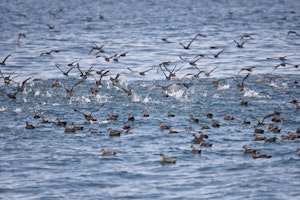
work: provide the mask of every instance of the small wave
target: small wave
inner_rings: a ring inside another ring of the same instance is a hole
[[[185,102],[188,101],[188,95],[184,92],[186,91],[180,90],[177,91],[173,90],[167,93],[167,94],[172,97],[173,97],[177,100],[181,102]]]
[[[19,113],[23,112],[22,111],[22,109],[20,108],[16,108],[14,111],[14,112]]]
[[[229,84],[225,84],[227,85],[220,86],[219,85],[218,90],[223,90],[230,89],[231,88]]]
[[[134,102],[138,102],[149,103],[150,100],[151,102],[151,97],[148,97],[148,96],[144,98],[143,98],[135,93],[133,93],[132,100]]]
[[[37,90],[34,95],[35,96],[39,96],[40,94],[40,90]]]
[[[281,85],[275,82],[271,82],[270,85],[271,86],[275,88],[288,88],[288,87],[287,83],[282,83]]]
[[[6,109],[6,107],[2,107],[4,106],[0,107],[0,112],[7,110]]]
[[[246,97],[250,97],[265,98],[270,99],[272,98],[268,95],[261,95],[257,92],[253,90],[246,89],[244,95]]]
[[[44,96],[48,97],[52,97],[52,95],[53,94],[49,93],[49,91],[46,91],[46,95]]]

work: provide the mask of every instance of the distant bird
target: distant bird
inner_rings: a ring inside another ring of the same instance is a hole
[[[249,120],[248,122],[246,118],[244,118],[242,123],[245,124],[251,124],[251,122]]]
[[[247,106],[248,104],[248,102],[247,102],[242,98],[239,99],[239,104],[242,105]]]
[[[109,135],[110,136],[120,136],[121,134],[122,132],[123,134],[123,130],[114,130],[111,128],[108,129]]]
[[[81,80],[75,83],[71,88],[71,89],[66,88],[63,84],[62,86],[66,89],[66,92],[69,97],[73,96],[73,91],[75,87],[81,83],[84,79],[81,79]]]
[[[60,65],[56,64],[54,65],[62,72],[64,76],[68,76],[70,71],[74,68],[74,66],[70,67],[67,71],[63,71],[59,66]]]
[[[255,66],[251,66],[246,68],[241,68],[237,73],[238,76],[240,73],[240,72],[245,71],[252,72],[252,69],[257,68]]]
[[[0,65],[6,65],[6,63],[5,63],[7,59],[12,55],[10,54],[6,56],[2,62],[0,62]]]
[[[120,75],[125,74],[122,72],[118,72],[115,77],[116,78],[110,77],[110,81],[113,83],[115,83],[119,82],[119,79]]]
[[[58,53],[61,51],[57,50],[52,50],[47,52],[43,52],[38,56],[41,57],[45,55],[51,55],[53,53]]]
[[[244,144],[243,148],[243,152],[246,154],[249,154],[256,153],[256,150],[255,149],[251,149],[247,148]]]
[[[148,115],[147,111],[144,110],[142,113],[142,117],[149,117],[149,113]]]
[[[126,93],[127,96],[131,96],[132,94],[132,90],[131,89],[127,89],[121,86],[114,83],[113,84],[114,86],[122,90]]]
[[[224,114],[224,120],[233,120],[236,119],[232,116],[230,116],[226,114]]]
[[[249,77],[250,73],[249,73],[243,78],[242,83],[238,83],[237,87],[241,90],[239,91],[244,91],[244,86],[245,80]]]
[[[105,151],[102,147],[100,151],[102,156],[111,156],[116,155],[116,152],[113,152]]]
[[[102,83],[102,79],[104,76],[108,76],[108,72],[109,74],[110,70],[102,70],[100,71],[96,71],[97,74],[99,74],[99,78],[100,79],[96,80],[96,85],[100,86],[98,85],[104,85]]]
[[[252,156],[254,159],[259,158],[270,158],[273,156],[262,154],[259,152],[255,153],[257,152],[253,152],[252,155]]]
[[[87,120],[85,121],[97,121],[97,119],[96,119],[91,115],[94,113],[98,111],[99,111],[99,109],[105,105],[104,102],[103,104],[98,107],[100,108],[96,108],[98,109],[92,111],[90,114],[86,114],[82,112],[77,109],[74,109],[74,111],[83,115],[84,115],[85,119]]]
[[[130,121],[134,121],[135,120],[134,116],[133,116],[129,114],[127,118],[129,122]]]
[[[239,43],[235,40],[233,41],[236,43],[238,48],[244,48],[244,44],[249,40],[245,40],[240,43]]]
[[[194,117],[191,113],[189,116],[189,117],[192,122],[199,123],[199,118]]]
[[[76,125],[73,121],[72,126],[72,127],[75,131],[80,130],[84,130],[82,129],[85,127],[81,126]]]
[[[199,150],[194,147],[194,145],[191,145],[191,152],[197,154],[201,154],[201,151],[203,150]]]
[[[91,128],[89,130],[90,135],[91,134],[101,134],[102,132],[94,130]]]
[[[160,157],[162,162],[169,163],[176,163],[177,160],[172,158],[166,157],[165,156],[162,152],[160,155]]]
[[[35,126],[31,124],[30,125],[27,121],[25,127],[27,129],[34,129],[35,127]]]
[[[212,147],[212,144],[210,143],[206,143],[202,140],[201,142],[200,140],[200,146],[205,147]]]
[[[212,118],[213,116],[213,115],[210,111],[206,111],[206,114],[207,118]]]
[[[57,80],[52,83],[52,87],[59,87],[60,84],[59,80]]]
[[[77,68],[80,73],[80,75],[79,76],[83,79],[87,79],[89,75],[90,76],[91,76],[91,72],[92,72],[93,65],[91,65],[91,66],[87,71],[83,72],[80,68],[80,66],[78,62],[77,63]]]
[[[119,116],[118,115],[113,113],[114,112],[110,112],[107,119],[110,120],[117,120]]]
[[[58,118],[56,118],[56,125],[59,126],[66,126],[67,124],[67,122],[66,121],[62,121]]]
[[[255,39],[249,34],[243,34],[240,39],[242,40],[247,39]]]
[[[65,124],[64,127],[64,132],[67,133],[74,133],[75,131],[76,130],[72,127],[67,127]]]
[[[17,38],[18,42],[21,42],[21,39],[26,37],[26,34],[22,33],[19,33],[18,36],[18,40]]]
[[[213,58],[218,58],[219,56],[225,49],[222,49],[222,50],[216,53],[217,54],[211,54],[215,57]]]
[[[145,73],[153,69],[154,67],[155,66],[151,67],[151,68],[144,71],[139,72],[141,71],[132,70],[131,68],[127,67],[127,69],[133,72],[137,72],[139,75],[144,76],[145,76]]]
[[[89,56],[93,51],[97,51],[98,52],[94,55],[96,55],[100,53],[105,53],[105,51],[103,49],[104,45],[98,46],[95,42],[94,45],[91,49],[88,54]]]
[[[16,91],[15,93],[6,93],[5,91],[1,90],[0,91],[1,92],[5,94],[10,98],[12,99],[16,99],[17,92],[18,94],[19,92],[20,91]]]
[[[210,77],[210,75],[214,70],[218,68],[219,67],[216,67],[214,68],[208,72],[205,72],[205,76],[208,77]]]
[[[53,24],[47,24],[48,28],[51,29],[55,29],[57,27]]]
[[[79,59],[77,60],[76,60],[67,64],[70,68],[71,67],[75,65],[74,64],[79,62],[80,59]]]
[[[294,34],[292,35],[300,36],[300,34],[299,34],[295,31],[288,31],[288,33],[286,35],[286,39],[288,39],[288,36]]]
[[[180,44],[183,48],[187,50],[190,49],[191,44],[192,44],[197,37],[201,36],[202,37],[206,37],[206,35],[200,34],[200,33],[196,35],[188,44],[188,45],[185,46],[184,44],[180,43]]]
[[[162,129],[170,129],[171,127],[167,125],[165,125],[161,122],[160,121],[159,128]]]
[[[169,112],[167,113],[167,117],[175,117],[175,115],[173,113]]]
[[[211,126],[216,128],[220,127],[220,125],[216,120],[212,120],[212,125]]]
[[[199,57],[192,61],[189,61],[181,56],[179,56],[180,59],[188,63],[193,66],[197,66],[196,62],[202,58],[203,57]]]
[[[170,126],[169,131],[168,133],[171,134],[175,134],[179,132],[174,130],[173,130]]]
[[[43,115],[41,121],[42,124],[52,123],[51,122],[45,119]]]

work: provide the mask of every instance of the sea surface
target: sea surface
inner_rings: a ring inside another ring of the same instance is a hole
[[[300,110],[292,103],[293,98],[300,102],[300,0],[278,0],[271,1],[225,0],[205,1],[187,0],[130,0],[112,1],[54,0],[50,1],[30,0],[1,0],[0,5],[0,62],[10,55],[0,66],[0,199],[190,199],[300,199],[300,157],[296,154],[300,144],[300,137],[293,140],[281,140],[291,132],[294,136],[300,127]],[[193,140],[193,134],[199,135],[201,123],[210,128],[201,131],[209,137],[203,140],[213,147],[204,147]],[[243,153],[243,145],[272,157],[254,159],[251,154]],[[254,125],[265,131],[257,136],[267,138],[277,138],[275,142],[254,141]],[[67,122],[66,127],[70,128],[72,123],[84,128],[67,134],[64,127],[56,124],[57,119]],[[175,164],[161,162],[160,153],[177,160]],[[120,136],[109,136],[108,128],[121,131]],[[112,156],[102,156],[100,148],[117,153]],[[160,129],[160,123],[171,127],[176,133],[170,134],[168,129]],[[203,152],[197,154],[191,153],[191,145]],[[281,131],[273,132],[266,126],[276,126]],[[224,120],[224,114],[233,116],[234,120]],[[33,125],[35,129],[25,129],[26,122]],[[183,48],[199,33],[188,49]],[[212,127],[213,119],[221,125],[217,128]],[[94,121],[85,119],[85,115],[92,115]],[[99,134],[90,134],[89,129],[97,130]],[[240,105],[240,97],[249,104]],[[213,118],[206,117],[207,112],[212,112]],[[123,129],[124,123],[130,126],[129,130]],[[128,120],[128,115],[135,116],[133,121]],[[198,119],[197,123],[191,120],[191,115]],[[72,90],[73,94],[69,96],[65,90]],[[16,92],[16,99],[8,97]],[[109,119],[110,114],[116,115],[115,119]],[[147,112],[149,116],[144,118],[142,112]],[[244,117],[250,124],[243,124]],[[242,49],[236,46],[244,42]],[[54,81],[58,81],[57,87],[53,87]],[[42,123],[42,117],[50,122]],[[175,116],[169,118],[168,111]],[[218,87],[212,84],[218,80]]]

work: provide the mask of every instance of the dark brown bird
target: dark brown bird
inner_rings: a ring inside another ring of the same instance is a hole
[[[30,125],[27,121],[26,124],[25,128],[28,129],[34,129],[35,127],[35,126],[31,124]]]
[[[257,68],[255,66],[251,66],[246,68],[241,68],[237,73],[238,76],[240,73],[240,72],[245,71],[252,72],[252,69]]]
[[[63,86],[66,90],[67,95],[71,97],[72,95],[73,97],[73,91],[75,87],[81,83],[84,79],[81,79],[81,80],[74,84],[71,88],[71,89],[66,88],[63,84]]]
[[[190,113],[189,117],[192,122],[199,123],[199,119],[195,117],[191,114]]]
[[[110,136],[120,136],[121,134],[121,132],[122,134],[124,130],[114,130],[111,128],[108,129],[109,135]]]
[[[90,76],[92,71],[93,65],[91,65],[91,67],[86,71],[85,72],[81,71],[80,66],[79,68],[79,63],[77,63],[77,67],[79,72],[80,72],[80,75],[79,76],[83,79],[87,79],[88,77],[89,76]]]
[[[44,55],[51,55],[53,53],[58,53],[61,51],[57,50],[52,50],[50,51],[41,53],[39,56],[40,57],[42,57]]]
[[[236,43],[238,48],[244,48],[244,44],[249,40],[245,40],[240,43],[239,43],[235,40],[233,41]]]
[[[26,37],[26,34],[22,33],[19,33],[18,36],[18,40],[17,38],[18,42],[21,42],[21,39]]]
[[[70,67],[67,71],[63,71],[59,66],[60,65],[56,64],[54,65],[62,72],[64,76],[68,76],[70,71],[74,68],[74,66]]]
[[[217,54],[211,54],[215,57],[213,58],[218,58],[219,56],[225,49],[222,49],[222,50],[216,53]]]
[[[248,106],[246,105],[248,105],[248,101],[247,103],[243,98],[240,98],[239,101],[240,105]]]
[[[192,44],[197,37],[201,36],[202,37],[206,37],[206,35],[200,34],[200,33],[196,35],[188,44],[187,46],[186,44],[186,46],[181,43],[180,44],[183,48],[187,50],[190,49],[191,44]]]
[[[4,93],[5,94],[10,98],[12,99],[16,99],[17,92],[18,94],[19,92],[20,91],[16,91],[15,93],[7,93],[2,90],[0,90],[0,92]]]
[[[208,143],[205,143],[202,139],[200,142],[200,146],[205,147],[212,147],[212,144]]]
[[[114,83],[113,84],[113,85],[122,90],[126,93],[127,96],[131,96],[132,94],[132,90],[131,89],[127,89],[122,87],[121,86]]]
[[[100,151],[102,156],[111,156],[116,155],[116,152],[112,152],[106,151],[102,148]]]
[[[0,62],[0,65],[6,65],[6,63],[5,63],[7,59],[12,55],[10,54],[6,56],[2,62]]]
[[[151,68],[144,71],[140,71],[142,72],[133,70],[130,68],[128,67],[126,68],[133,72],[137,72],[139,75],[144,76],[145,76],[145,73],[153,69],[154,67],[155,66],[151,67]]]
[[[162,162],[169,163],[176,163],[176,159],[165,157],[165,155],[164,154],[160,154],[161,160]]]
[[[194,145],[191,145],[191,152],[197,154],[201,154],[201,151],[203,150],[199,150],[194,147]]]
[[[243,148],[243,152],[246,154],[249,154],[256,153],[256,150],[255,149],[251,149],[247,148],[244,144]]]
[[[94,55],[96,55],[100,53],[105,53],[105,51],[103,49],[104,45],[98,46],[95,42],[94,45],[91,49],[88,54],[89,56],[93,51],[97,51],[98,52]]]
[[[286,39],[288,39],[288,36],[294,34],[292,35],[300,36],[296,31],[288,31],[288,33],[286,35]]]
[[[56,118],[56,125],[61,126],[66,126],[67,124],[67,122],[66,121],[62,121],[58,118]]]
[[[103,104],[99,106],[99,108],[98,108],[90,113],[91,114],[86,114],[82,112],[77,109],[74,109],[74,111],[79,113],[83,115],[84,115],[84,116],[87,122],[88,121],[97,121],[92,115],[93,113],[98,111],[99,109],[105,105]]]
[[[248,73],[243,79],[241,85],[239,82],[237,86],[240,90],[241,91],[245,90],[244,89],[244,86],[245,80],[249,77],[250,73]]]
[[[203,57],[199,57],[192,61],[187,61],[189,60],[185,59],[181,56],[179,56],[180,59],[188,63],[193,66],[197,66],[196,62],[202,58]]]

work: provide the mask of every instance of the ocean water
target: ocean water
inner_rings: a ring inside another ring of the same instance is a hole
[[[295,135],[300,126],[300,111],[291,102],[293,98],[300,100],[299,78],[300,50],[300,1],[245,1],[228,1],[224,0],[208,1],[151,0],[107,1],[87,1],[77,0],[67,1],[5,0],[0,2],[0,61],[10,54],[4,65],[0,65],[2,76],[0,80],[0,199],[219,199],[299,199],[300,171],[297,150],[300,146],[300,139],[281,140],[290,131]],[[266,116],[274,113],[274,108],[278,109],[281,122],[272,121],[273,116],[266,118],[260,128],[265,131],[260,137],[277,138],[276,142],[253,141],[254,126]],[[203,141],[211,143],[213,147],[203,147],[193,141],[193,134],[199,135],[201,123],[210,127],[202,132],[210,137]],[[64,128],[55,124],[57,118],[67,122],[67,128],[73,123],[84,128],[73,133],[65,133]],[[253,159],[251,154],[243,154],[243,145],[273,157]],[[177,160],[175,164],[162,163],[160,159],[162,153]],[[21,84],[28,77],[24,90],[16,94],[16,99],[9,98],[7,94],[15,93]],[[124,131],[118,137],[109,136],[108,128]],[[158,128],[161,122],[179,133],[171,134],[166,130]],[[100,148],[117,153],[113,156],[101,156]],[[278,127],[281,132],[275,133],[267,129],[267,124]],[[199,33],[203,35],[196,38],[188,49],[184,49],[181,44],[186,45]],[[201,155],[191,153],[191,144],[202,151]],[[41,118],[34,118],[35,113],[51,122],[46,124],[41,123]],[[92,114],[96,121],[86,121],[84,115]],[[101,85],[96,84],[102,69],[105,74],[101,80]],[[220,128],[211,127],[212,120],[219,121]],[[249,102],[247,106],[239,105],[240,97]],[[25,129],[25,122],[35,125],[35,129]],[[107,117],[112,112],[119,117],[112,121]],[[129,132],[123,130],[124,123],[133,127]],[[234,40],[240,43],[246,40],[243,48],[238,48]],[[67,95],[66,90],[74,87],[73,96]],[[233,116],[235,120],[224,120],[224,114]],[[190,114],[199,119],[198,123],[190,121]],[[90,127],[101,134],[89,134]],[[55,80],[59,81],[59,87],[51,87]],[[91,48],[102,46],[103,53]],[[207,111],[214,113],[212,119],[206,116]],[[71,70],[66,77],[56,66],[63,71]],[[194,67],[190,62],[195,60],[202,55]],[[98,89],[98,94],[92,94],[90,88]],[[4,80],[5,76],[12,79],[8,85]],[[242,91],[236,86],[242,84],[244,78],[244,87]],[[134,121],[127,120],[129,114],[135,117]],[[150,117],[142,117],[143,110],[148,113]],[[19,32],[27,35],[18,40]],[[213,82],[219,80],[219,87],[214,87]],[[168,112],[174,113],[175,117],[167,117]],[[242,124],[245,117],[251,124]],[[83,80],[81,71],[89,76]],[[118,60],[112,60],[116,54]],[[218,56],[213,56],[222,50]],[[111,81],[118,76],[117,81]]]

